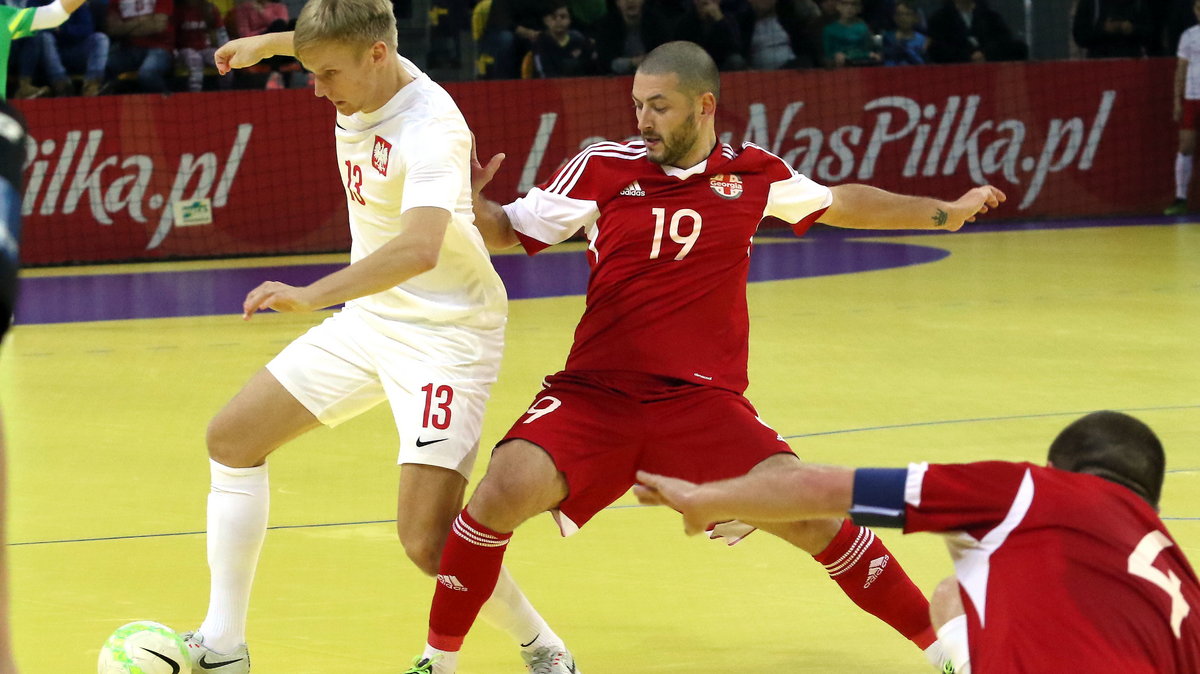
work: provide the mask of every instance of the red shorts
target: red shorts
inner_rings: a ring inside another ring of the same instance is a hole
[[[1182,112],[1180,120],[1180,128],[1189,130],[1197,128],[1197,122],[1200,121],[1200,100],[1183,99],[1182,104]]]
[[[545,449],[566,478],[570,493],[559,506],[559,525],[567,536],[629,490],[639,469],[701,483],[743,475],[767,457],[792,451],[787,443],[759,418],[746,397],[728,390],[633,373],[613,372],[561,372],[546,379],[546,387],[498,444],[519,438]]]

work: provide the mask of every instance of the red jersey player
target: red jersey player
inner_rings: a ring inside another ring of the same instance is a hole
[[[953,652],[957,672],[1073,672],[1137,674],[1182,674],[1200,671],[1200,618],[1192,610],[1200,606],[1200,582],[1156,513],[1165,470],[1162,446],[1152,431],[1133,417],[1115,412],[1095,412],[1072,423],[1051,444],[1047,467],[998,461],[953,465],[912,464],[906,469],[855,469],[826,466],[800,466],[768,475],[761,473],[701,486],[643,473],[636,491],[642,502],[667,504],[683,513],[688,530],[695,534],[711,521],[739,517],[768,520],[850,513],[856,522],[903,527],[905,532],[927,531],[947,533],[958,585],[942,607],[935,592],[935,618],[943,645]]]
[[[764,218],[778,218],[802,233],[817,220],[838,226],[880,229],[955,229],[1002,201],[1005,196],[990,186],[973,189],[956,202],[901,196],[857,184],[828,189],[794,172],[781,158],[753,145],[736,148],[717,142],[714,119],[720,79],[711,58],[696,44],[674,41],[647,54],[634,79],[632,95],[642,142],[592,144],[526,197],[503,207],[476,195],[476,223],[493,249],[522,243],[530,254],[566,239],[581,229],[588,235],[591,270],[586,305],[565,370],[548,378],[546,387],[495,449],[487,474],[454,525],[441,558],[426,650],[409,672],[441,674],[453,673],[461,644],[497,576],[507,542],[518,524],[544,511],[553,511],[564,534],[570,534],[632,487],[639,468],[696,481],[711,481],[753,472],[782,470],[799,462],[782,437],[760,420],[742,393],[747,385],[748,319],[745,288],[752,237]],[[812,554],[856,604],[889,623],[922,649],[937,650],[925,599],[894,560],[880,576],[868,575],[871,561],[891,554],[871,531],[841,518],[766,524],[761,527]],[[503,157],[498,155],[478,173],[477,190],[491,178]],[[566,653],[554,659],[554,674],[578,672]]]

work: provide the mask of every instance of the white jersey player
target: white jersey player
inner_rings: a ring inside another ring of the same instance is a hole
[[[211,579],[210,609],[200,629],[186,635],[194,671],[240,674],[250,670],[244,630],[251,584],[266,529],[268,502],[266,456],[285,442],[321,424],[335,426],[387,399],[400,434],[400,485],[396,528],[408,556],[425,573],[436,576],[442,545],[458,511],[477,452],[484,406],[499,367],[507,309],[505,291],[473,222],[470,185],[471,133],[450,95],[396,51],[396,25],[387,0],[309,0],[298,19],[296,31],[231,41],[216,53],[217,68],[224,73],[277,54],[295,55],[314,74],[316,93],[337,107],[337,153],[346,191],[352,237],[351,264],[303,288],[267,281],[247,294],[243,308],[246,320],[259,310],[310,311],[343,303],[347,306],[293,342],[252,379],[211,422],[207,438],[213,479],[208,505],[208,550]],[[517,639],[528,667],[545,672],[544,663],[567,649],[506,575],[489,602],[490,617]]]
[[[1197,130],[1200,125],[1200,26],[1192,26],[1181,35],[1177,51],[1177,63],[1174,85],[1174,119],[1179,125],[1179,143],[1175,163],[1175,199],[1165,211],[1166,215],[1180,215],[1188,212],[1188,198],[1191,186]],[[1192,7],[1193,14],[1200,20],[1200,0],[1194,0]]]

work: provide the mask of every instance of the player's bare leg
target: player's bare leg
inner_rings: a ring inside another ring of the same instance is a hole
[[[516,527],[531,517],[556,507],[567,495],[566,481],[549,456],[540,448],[526,441],[514,440],[502,445],[495,450],[487,473],[467,506],[453,523],[438,568],[438,583],[431,608],[429,638],[422,660],[411,671],[447,674],[455,672],[457,653],[485,602],[497,587],[504,551]],[[573,660],[560,643],[532,644],[540,664],[548,664],[553,672],[577,672]],[[536,636],[538,642],[557,637],[552,634]],[[536,665],[527,658],[530,667]]]
[[[824,566],[830,576],[857,606],[882,620],[925,652],[932,663],[941,651],[935,646],[936,634],[930,622],[928,602],[887,548],[870,529],[856,525],[849,520],[823,519],[788,523],[762,523],[748,522],[793,544],[811,555]],[[777,454],[759,463],[752,471],[780,470],[797,465],[799,458],[790,454]]]
[[[432,577],[436,577],[442,552],[453,523],[461,510],[467,480],[456,471],[438,467],[418,464],[404,464],[401,469],[397,519],[398,535],[407,554],[417,567]],[[492,595],[482,606],[479,615],[485,622],[509,634],[522,649],[528,660],[540,649],[563,648],[562,641],[530,603],[507,571],[502,568]]]
[[[264,368],[255,374],[210,423],[207,435],[212,483],[208,501],[207,550],[211,576],[210,601],[207,616],[198,631],[186,639],[194,662],[206,671],[234,674],[249,671],[249,657],[245,647],[245,626],[251,588],[259,555],[266,533],[270,495],[265,458],[279,446],[319,425],[319,421]]]
[[[466,478],[456,471],[436,466],[417,464],[402,464],[400,474],[396,526],[399,539],[410,560],[429,577],[436,576],[439,559],[453,520],[461,510],[467,482]]]
[[[1190,189],[1193,167],[1197,133],[1195,129],[1181,129],[1179,135],[1179,145],[1178,152],[1175,162],[1175,199],[1171,206],[1166,209],[1165,214],[1170,215],[1179,215],[1187,212],[1187,200]]]
[[[952,674],[970,674],[970,663],[965,608],[962,601],[958,582],[956,576],[950,576],[939,583],[930,598],[930,616],[947,659],[952,664],[943,670]]]

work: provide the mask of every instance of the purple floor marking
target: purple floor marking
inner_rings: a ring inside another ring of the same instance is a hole
[[[340,267],[336,265],[302,265],[129,274],[107,274],[23,279],[15,318],[17,323],[30,324],[183,316],[236,314],[247,291],[265,280],[276,280],[296,285],[308,283]],[[751,260],[750,281],[776,280],[868,271],[934,262],[950,254],[935,247],[863,241],[858,239],[888,236],[887,232],[837,229],[823,226],[814,228],[800,245],[765,245],[756,247]],[[497,256],[493,260],[513,299],[584,294],[587,287],[587,266],[584,254],[548,253],[530,258],[522,255]],[[1194,216],[1123,216],[1114,218],[987,222],[970,224],[960,234],[1097,227],[1174,225],[1194,222]],[[762,231],[762,238],[792,239],[787,229]],[[917,234],[942,235],[946,232],[902,232],[904,236]]]
[[[284,267],[268,267],[28,278],[23,280],[16,315],[17,324],[34,324],[163,317],[214,315],[237,313],[247,292],[263,281],[274,280],[296,285],[306,284],[343,266],[322,264]],[[756,247],[751,258],[750,282],[830,275],[900,267],[937,261],[950,254],[943,249],[903,244],[855,241],[829,237],[817,237],[797,245],[763,245]],[[492,258],[513,299],[584,294],[589,273],[584,253],[548,253],[536,256],[508,255]]]

